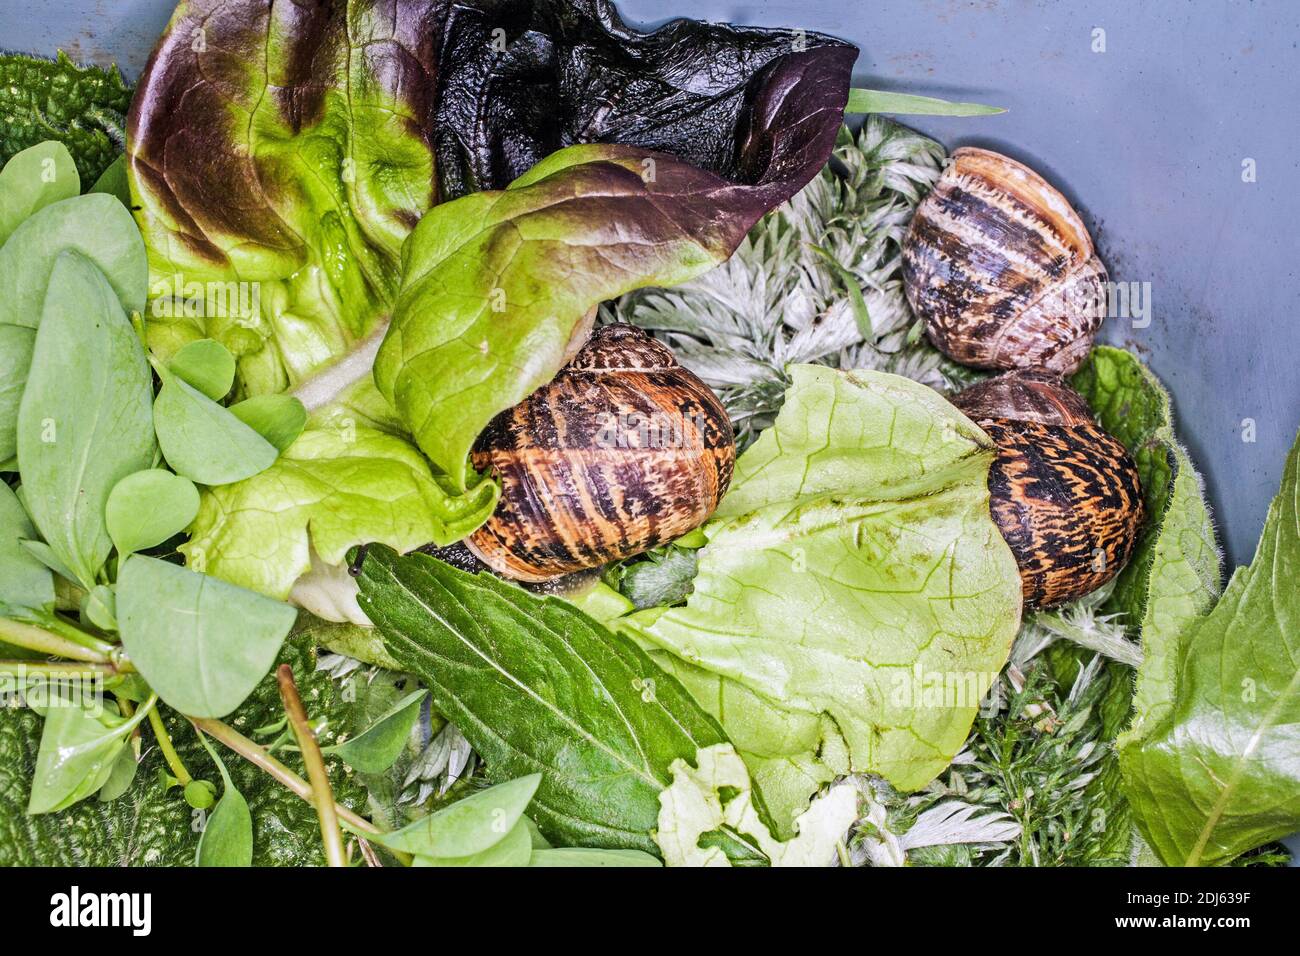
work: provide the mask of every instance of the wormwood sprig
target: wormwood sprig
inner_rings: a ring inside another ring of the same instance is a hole
[[[916,206],[938,178],[946,153],[938,143],[882,117],[869,116],[857,138],[843,128],[830,164],[794,198],[759,221],[729,260],[701,277],[670,289],[648,289],[631,292],[603,310],[601,320],[631,322],[653,332],[671,345],[680,359],[719,394],[733,419],[742,447],[772,422],[789,383],[784,370],[788,363],[814,362],[837,367],[882,370],[906,376],[943,390],[956,388],[980,375],[945,360],[924,338],[906,302],[901,281],[901,243]]]

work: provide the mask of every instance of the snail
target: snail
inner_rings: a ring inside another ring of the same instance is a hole
[[[1116,576],[1132,555],[1145,512],[1136,465],[1122,444],[1098,426],[1084,398],[1057,376],[1041,370],[1016,370],[971,386],[954,396],[951,402],[992,437],[998,452],[989,477],[992,515],[1018,562],[1026,608],[1052,608],[1086,595]]]
[[[924,321],[928,336],[939,350],[962,365],[992,369],[1040,367],[1065,375],[1076,371],[1087,355],[1103,317],[1107,299],[1107,275],[1082,220],[1061,193],[1028,167],[1003,155],[983,149],[958,148],[932,191],[918,206],[903,245],[903,280],[910,307]]]
[[[729,416],[717,398],[700,379],[677,363],[670,349],[634,326],[613,324],[599,329],[551,383],[539,389],[520,404],[498,415],[480,436],[470,458],[478,471],[491,470],[502,484],[501,500],[489,521],[465,540],[470,551],[493,570],[515,580],[537,582],[622,559],[675,539],[703,524],[716,508],[729,483],[734,466],[735,448]]]

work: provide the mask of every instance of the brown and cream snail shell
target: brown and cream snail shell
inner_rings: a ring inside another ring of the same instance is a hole
[[[1104,316],[1107,299],[1107,275],[1082,220],[1061,193],[1030,168],[1003,155],[983,149],[958,148],[932,191],[918,206],[903,245],[903,281],[911,309],[924,321],[929,338],[940,351],[963,365],[992,369],[1043,367],[1061,374],[1072,374],[1085,359]]]
[[[1054,375],[1040,370],[1016,370],[971,386],[954,396],[952,403],[984,430],[997,445],[997,456],[989,477],[992,516],[1017,559],[1027,608],[1053,607],[1084,596],[1112,579],[1131,558],[1145,513],[1136,465],[1122,444],[1098,426],[1084,398]]]
[[[502,483],[501,499],[491,519],[465,541],[473,554],[498,573],[521,581],[539,581],[628,557],[674,539],[703,524],[715,510],[731,479],[736,450],[728,414],[709,387],[676,361],[670,349],[634,326],[612,325],[599,329],[554,380],[493,420],[475,446],[471,460],[477,470],[490,469]]]

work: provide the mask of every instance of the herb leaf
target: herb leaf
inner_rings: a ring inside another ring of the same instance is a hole
[[[221,717],[237,708],[268,672],[297,616],[294,608],[195,571],[136,554],[125,561],[117,585],[117,613],[123,644],[139,672],[165,702],[185,714],[197,717]]]
[[[0,603],[38,609],[52,607],[55,598],[52,574],[19,541],[35,536],[35,531],[22,505],[9,485],[0,480]]]
[[[108,496],[119,479],[151,466],[155,448],[151,415],[152,387],[144,352],[110,284],[92,262],[75,251],[62,252],[52,270],[34,350],[31,374],[19,410],[17,443],[25,506],[49,548],[84,587],[91,588],[112,547],[104,516]]]
[[[222,795],[207,817],[196,851],[195,865],[205,867],[250,867],[253,859],[253,821],[247,801],[234,784],[224,763],[201,732],[200,740],[216,764],[223,783]]]
[[[20,224],[40,209],[54,202],[77,196],[80,192],[80,181],[76,167],[66,147],[55,141],[46,141],[22,150],[11,157],[0,172],[0,245],[4,242]]]
[[[89,702],[75,699],[63,691],[53,691],[45,708],[43,733],[32,779],[28,808],[29,813],[36,814],[59,811],[95,793],[108,780],[120,752],[127,746],[129,732],[142,721],[157,700],[144,704],[133,718],[125,719],[100,701]]]
[[[964,117],[1005,113],[1007,109],[968,102],[955,102],[932,97],[860,88],[851,88],[845,114],[856,114],[885,113],[899,115],[939,115]]]
[[[154,404],[154,418],[159,444],[168,463],[177,473],[204,485],[222,485],[249,478],[269,468],[276,460],[278,449],[229,411],[169,371],[159,368],[162,388]]]
[[[346,763],[363,773],[378,774],[388,770],[400,754],[420,713],[427,691],[420,689],[406,696],[362,733],[339,744],[323,749],[341,756]]]
[[[1144,837],[1167,865],[1210,865],[1226,863],[1242,853],[1300,828],[1300,760],[1293,731],[1300,721],[1300,591],[1300,437],[1288,456],[1280,491],[1272,503],[1252,565],[1237,570],[1214,610],[1176,635],[1177,666],[1171,669],[1158,722],[1139,712],[1138,730],[1121,741],[1120,762],[1132,806]]]
[[[308,417],[305,406],[297,397],[281,394],[270,394],[251,397],[230,407],[228,411],[258,433],[282,453],[303,433]]]
[[[183,345],[168,361],[170,371],[195,389],[214,401],[219,401],[227,395],[233,385],[236,369],[234,357],[225,346],[213,339],[200,339]]]
[[[425,857],[466,858],[488,851],[517,829],[523,835],[523,844],[531,849],[531,838],[522,817],[541,780],[541,774],[532,774],[499,784],[466,797],[397,831],[376,836],[373,840],[387,847]]]
[[[193,520],[199,508],[199,494],[192,481],[186,478],[161,469],[148,469],[126,476],[115,485],[107,500],[105,515],[107,530],[121,556],[156,546],[184,530]]]
[[[726,741],[723,732],[676,680],[656,666],[631,640],[611,632],[561,599],[539,597],[487,575],[468,575],[424,554],[399,555],[385,547],[372,547],[364,560],[360,578],[362,607],[380,629],[390,654],[429,687],[435,708],[455,723],[484,758],[492,779],[505,780],[540,771],[543,776],[531,809],[540,829],[554,843],[657,851],[650,832],[657,826],[659,793],[671,782],[670,766],[675,759],[693,761],[699,748]]]

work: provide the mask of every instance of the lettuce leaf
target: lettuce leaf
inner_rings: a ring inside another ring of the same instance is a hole
[[[313,551],[326,565],[342,564],[349,548],[360,542],[378,542],[403,552],[431,542],[446,544],[459,539],[485,521],[496,504],[497,485],[483,480],[459,497],[447,494],[415,447],[403,438],[365,424],[318,420],[293,443],[269,469],[246,481],[208,489],[191,530],[191,540],[181,548],[192,567],[282,600],[288,598],[295,582],[311,569]]]
[[[797,835],[784,842],[773,837],[754,806],[752,789],[746,764],[730,744],[718,744],[697,751],[694,768],[680,757],[671,764],[672,783],[659,794],[660,812],[655,839],[668,866],[731,866],[721,846],[700,844],[707,833],[730,832],[745,838],[759,848],[773,866],[828,866],[834,858],[835,849],[858,817],[857,791],[849,784],[840,784],[816,799],[794,824]]]
[[[963,743],[984,692],[1000,670],[1020,622],[1021,592],[1015,561],[988,514],[987,474],[994,452],[989,438],[929,388],[885,373],[839,371],[819,366],[793,366],[791,387],[777,420],[739,460],[733,485],[709,526],[693,593],[684,607],[633,614],[622,625],[641,640],[711,676],[682,679],[716,715],[751,765],[778,823],[794,819],[820,781],[843,769],[879,773],[903,790],[920,788],[946,767]]]
[[[261,0],[188,0],[178,7],[141,81],[129,124],[129,173],[149,253],[155,303],[149,318],[150,344],[165,357],[196,337],[216,338],[239,358],[236,397],[301,388],[331,367],[351,369],[346,386],[369,387],[368,359],[394,308],[398,314],[379,361],[379,384],[433,463],[427,477],[473,499],[465,453],[486,421],[553,376],[581,319],[602,298],[642,283],[676,281],[724,259],[754,221],[813,177],[833,146],[856,50],[829,37],[678,21],[648,35],[625,27],[606,0],[545,0],[524,4],[414,0],[305,6]],[[398,259],[403,241],[436,201],[515,181],[507,201],[470,195],[432,220]],[[511,242],[522,237],[530,251],[526,265],[498,278]],[[473,323],[499,287],[506,291],[506,311]],[[248,550],[254,532],[229,527]],[[444,499],[443,510],[474,509]],[[391,524],[383,541],[402,537]]]
[[[1134,728],[1120,740],[1120,764],[1135,817],[1147,842],[1167,865],[1210,865],[1227,863],[1242,853],[1300,829],[1300,587],[1300,437],[1290,452],[1278,496],[1272,501],[1254,561],[1234,574],[1220,600],[1206,617],[1188,619],[1179,600],[1177,613],[1143,636],[1159,667],[1137,703],[1139,709]],[[1178,543],[1190,537],[1167,517],[1161,536],[1176,534]],[[1156,606],[1159,585],[1152,575],[1152,607]]]

